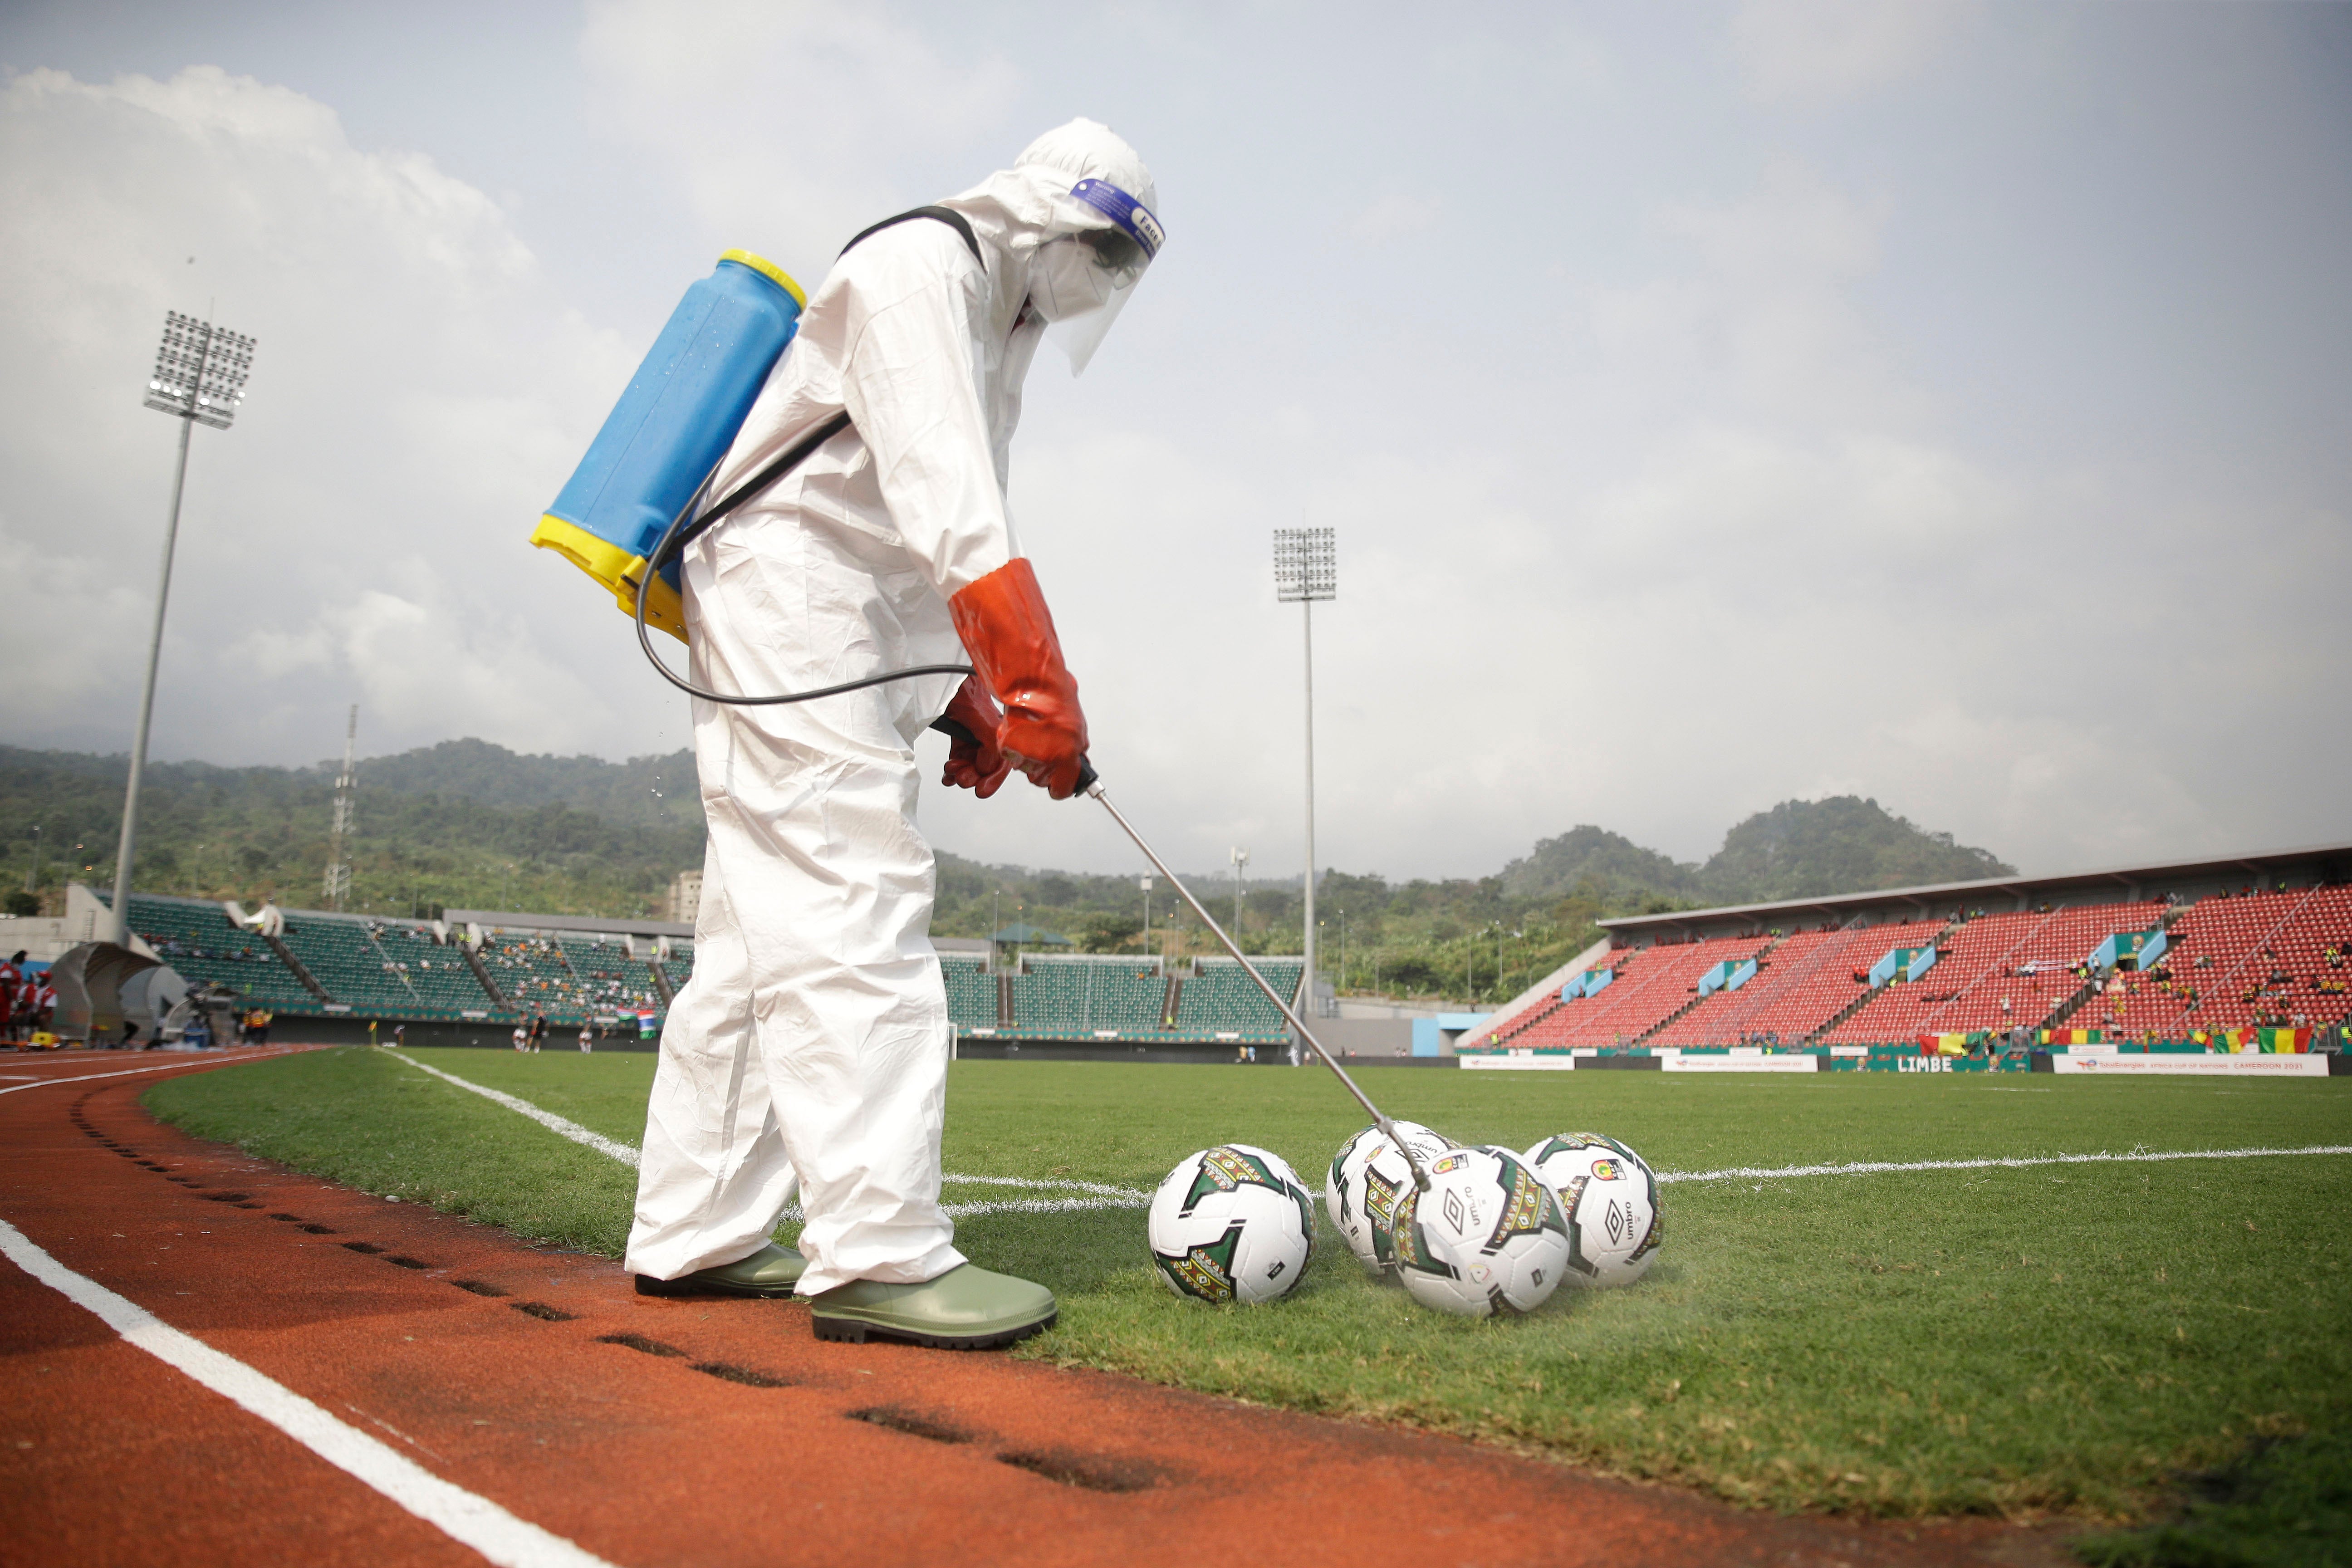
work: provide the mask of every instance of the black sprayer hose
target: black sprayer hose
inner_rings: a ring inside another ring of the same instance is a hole
[[[647,558],[635,591],[634,616],[640,648],[665,681],[693,697],[726,705],[751,706],[790,704],[845,693],[897,680],[929,675],[971,675],[973,667],[961,664],[931,664],[890,670],[835,685],[801,691],[758,697],[724,694],[697,686],[674,672],[663,662],[650,642],[646,614],[650,584],[672,555],[693,539],[796,467],[835,436],[851,427],[851,418],[845,410],[824,422],[717,504],[691,520],[692,500],[678,513]]]
[[[853,426],[846,410],[825,421],[719,502],[689,521],[694,500],[690,498],[648,555],[635,595],[634,618],[637,638],[647,659],[667,682],[690,696],[725,705],[751,706],[790,704],[850,692],[897,680],[934,674],[971,675],[976,671],[968,664],[933,664],[898,668],[824,688],[760,697],[724,694],[697,686],[676,674],[662,661],[651,644],[646,614],[650,584],[672,553],[796,467],[835,436]],[[977,739],[962,723],[943,715],[929,726],[959,741],[977,745]],[[1097,775],[1083,754],[1074,794],[1094,790]]]

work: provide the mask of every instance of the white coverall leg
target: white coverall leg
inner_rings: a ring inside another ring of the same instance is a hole
[[[797,1181],[805,1210],[803,1295],[858,1278],[919,1283],[962,1262],[939,1200],[949,1027],[942,978],[929,935],[933,857],[913,822],[919,780],[912,742],[953,692],[958,678],[931,676],[802,705],[747,709],[696,701],[696,747],[709,833],[693,975],[667,1019],[649,1111],[629,1268],[662,1279],[739,1259],[764,1246]],[[696,683],[721,690],[800,690],[906,662],[903,610],[920,619],[929,585],[887,545],[866,552],[761,512],[707,535],[688,551],[684,574]]]

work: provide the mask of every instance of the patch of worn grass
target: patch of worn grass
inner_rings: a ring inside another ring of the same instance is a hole
[[[2053,1510],[2138,1518],[2177,1473],[2228,1464],[2264,1433],[2352,1430],[2352,1237],[2337,1217],[2352,1195],[2352,1158],[2322,1157],[1683,1183],[1666,1189],[1667,1243],[1652,1275],[1632,1290],[1562,1296],[1528,1319],[1477,1323],[1435,1316],[1362,1274],[1328,1230],[1302,1289],[1272,1308],[1215,1310],[1168,1295],[1145,1262],[1139,1212],[980,1215],[960,1223],[958,1242],[977,1262],[1042,1279],[1063,1298],[1062,1325],[1023,1353],[1272,1404],[1432,1427],[1698,1487],[1751,1504],[1888,1514]],[[1821,1163],[2352,1142],[2352,1084],[2194,1079],[2130,1082],[1852,1074],[1806,1078],[1475,1074],[1370,1068],[1362,1077],[1386,1107],[1465,1140],[1523,1146],[1548,1131],[1589,1128],[1622,1136],[1664,1172]],[[633,1186],[626,1169],[377,1052],[283,1058],[158,1084],[148,1101],[191,1130],[373,1189],[444,1204],[523,1232],[617,1253]],[[946,1161],[950,1172],[1150,1185],[1186,1152],[1233,1138],[1274,1147],[1313,1182],[1359,1117],[1324,1074],[1272,1069],[972,1061],[952,1068]],[[423,1050],[412,1054],[633,1143],[640,1137],[651,1058]]]

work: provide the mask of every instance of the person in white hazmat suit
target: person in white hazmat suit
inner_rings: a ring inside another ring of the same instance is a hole
[[[852,425],[683,552],[681,579],[694,681],[746,696],[824,686],[917,664],[971,662],[975,675],[918,677],[800,704],[752,708],[695,700],[695,742],[709,838],[692,978],[668,1014],[651,1100],[627,1261],[645,1294],[803,1295],[819,1338],[888,1337],[961,1349],[1007,1343],[1052,1325],[1057,1308],[1048,1289],[967,1263],[940,1204],[944,1090],[950,1037],[941,972],[929,939],[934,860],[916,825],[916,740],[936,721],[954,736],[943,782],[992,796],[1014,767],[1059,800],[1075,791],[1084,764],[1087,730],[1050,617],[1007,510],[1008,458],[1024,378],[1043,336],[1054,333],[1081,371],[1161,242],[1153,181],[1133,150],[1104,126],[1081,119],[1048,133],[974,190],[869,229],[852,242],[819,289],[708,491],[720,495],[845,410]],[[771,1240],[795,1188],[805,1219],[797,1252]]]

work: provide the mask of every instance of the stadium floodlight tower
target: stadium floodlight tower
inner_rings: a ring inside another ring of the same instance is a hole
[[[1336,599],[1336,544],[1333,528],[1276,529],[1274,532],[1274,563],[1278,602],[1301,604],[1305,641],[1305,867],[1303,918],[1305,1006],[1308,1016],[1319,1016],[1316,988],[1314,785],[1312,670],[1312,604]]]
[[[345,910],[352,884],[353,843],[355,836],[355,742],[358,704],[352,704],[347,723],[347,739],[341,771],[336,781],[331,825],[329,860],[323,880],[323,893],[328,907],[339,912]]]
[[[158,594],[121,830],[111,912],[114,942],[128,946],[131,934],[129,899],[135,848],[138,811],[192,430],[196,422],[225,431],[231,426],[248,374],[255,344],[252,339],[170,310],[143,405],[178,417],[182,424],[169,517],[163,550]]]

